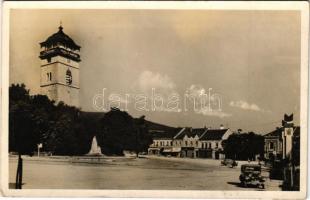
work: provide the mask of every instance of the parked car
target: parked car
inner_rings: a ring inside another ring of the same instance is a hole
[[[240,182],[243,187],[246,187],[250,185],[263,188],[264,190],[265,186],[264,183],[265,181],[262,175],[261,174],[261,166],[257,164],[243,164],[245,165],[241,165],[241,173],[239,177]]]
[[[231,159],[225,159],[221,161],[221,165],[228,166],[232,168],[238,165],[238,164],[235,160]]]

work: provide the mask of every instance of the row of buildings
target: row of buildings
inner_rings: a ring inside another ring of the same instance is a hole
[[[217,129],[206,128],[191,128],[187,127],[183,128],[178,128],[170,130],[149,130],[154,135],[153,142],[150,146],[148,150],[148,155],[161,155],[181,157],[200,158],[206,158],[221,159],[225,157],[223,151],[222,141],[226,140],[232,133],[231,129],[224,128],[221,124],[221,127]]]
[[[176,128],[164,130],[149,130],[153,135],[153,143],[148,147],[148,155],[159,155],[180,157],[201,158],[206,158],[221,159],[225,158],[223,146],[223,141],[227,139],[233,132],[222,125],[218,128],[191,128],[187,127],[183,128]],[[264,157],[271,160],[278,159],[285,159],[292,150],[299,151],[300,147],[299,148],[300,127],[293,124],[293,115],[285,115],[282,121],[282,126],[264,135]]]

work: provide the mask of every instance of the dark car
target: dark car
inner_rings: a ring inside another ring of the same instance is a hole
[[[243,187],[246,187],[250,185],[263,188],[264,190],[265,186],[264,183],[265,181],[261,174],[261,166],[257,164],[245,164],[241,166],[241,173],[239,177],[240,182]]]
[[[235,160],[231,159],[225,159],[221,161],[221,165],[228,166],[232,168],[233,167],[237,166],[238,164]]]

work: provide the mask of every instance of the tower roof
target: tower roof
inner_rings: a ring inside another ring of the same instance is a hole
[[[63,27],[61,26],[59,26],[59,28],[58,32],[55,33],[46,39],[45,41],[40,43],[41,47],[45,47],[49,48],[55,46],[60,43],[60,44],[73,50],[80,50],[81,47],[74,42],[70,37],[63,32]]]

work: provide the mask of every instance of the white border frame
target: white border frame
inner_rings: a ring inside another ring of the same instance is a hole
[[[1,148],[0,156],[1,162],[0,170],[1,184],[1,190],[5,196],[33,196],[37,197],[41,196],[84,197],[128,197],[179,198],[267,198],[290,199],[302,199],[306,197],[307,177],[307,133],[308,128],[307,124],[308,104],[308,49],[309,11],[308,2],[206,2],[192,2],[188,1],[182,2],[165,1],[159,2],[140,2],[114,1],[96,2],[92,1],[76,2],[71,1],[55,2],[22,2],[4,2],[2,22],[2,52],[1,83],[2,87],[1,106],[1,119],[2,119],[0,140]],[[9,179],[8,172],[8,99],[9,77],[9,27],[10,9],[155,9],[206,10],[293,10],[300,11],[301,15],[301,72],[300,76],[301,82],[300,92],[301,96],[300,101],[301,149],[301,160],[300,191],[281,191],[277,192],[271,191],[221,191],[181,190],[79,190],[37,189],[32,189],[14,190],[8,188]]]

